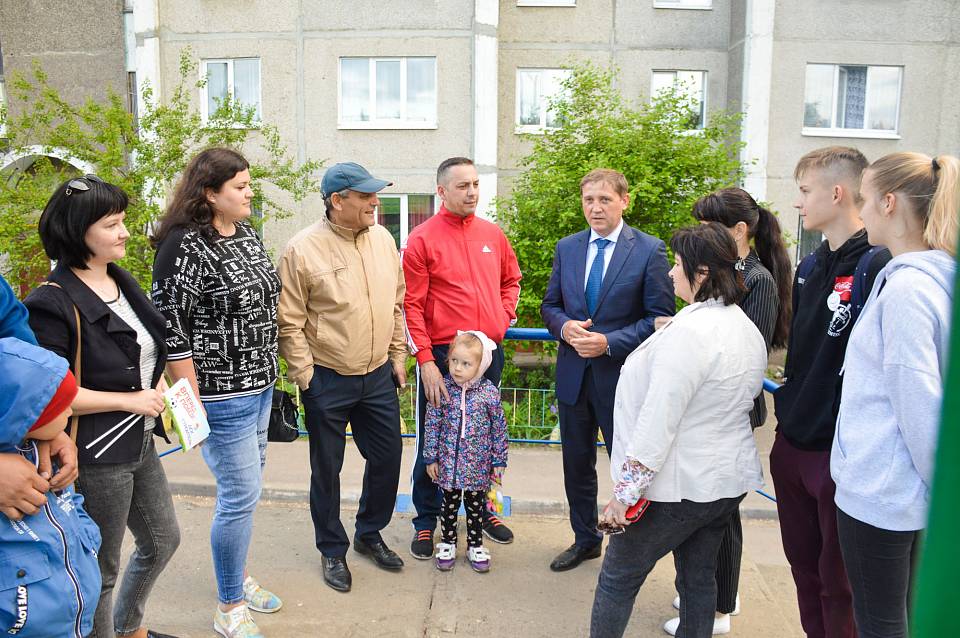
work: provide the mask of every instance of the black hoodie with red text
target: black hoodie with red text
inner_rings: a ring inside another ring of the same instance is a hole
[[[851,302],[854,275],[860,257],[871,248],[865,230],[860,230],[833,252],[826,240],[817,248],[815,264],[804,280],[795,276],[793,291],[793,314],[788,344],[783,386],[774,393],[775,412],[778,423],[777,430],[795,447],[806,450],[827,451],[831,449],[839,406],[844,354],[852,327]],[[892,257],[886,248],[876,251],[867,268],[867,289],[862,291],[862,298],[866,299],[878,273]]]

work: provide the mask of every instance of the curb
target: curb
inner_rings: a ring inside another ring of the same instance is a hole
[[[566,503],[557,501],[521,500],[514,497],[512,501],[512,515],[555,517],[567,517],[569,513]],[[296,503],[305,504],[309,503],[309,490],[305,489],[264,486],[261,492],[261,500],[285,503]],[[216,497],[216,484],[212,481],[206,482],[197,482],[169,481],[170,490],[175,495],[201,497]],[[746,508],[740,507],[741,518],[749,520],[778,520],[777,509]],[[353,507],[357,506],[360,494],[352,493],[341,493],[341,504]]]

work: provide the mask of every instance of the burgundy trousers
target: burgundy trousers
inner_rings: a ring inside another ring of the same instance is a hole
[[[856,638],[852,598],[839,544],[837,524],[837,511],[834,500],[835,486],[830,474],[830,451],[804,451],[793,446],[778,432],[770,455],[770,470],[776,492],[779,521],[784,552],[790,564],[796,586],[802,627],[808,638]]]

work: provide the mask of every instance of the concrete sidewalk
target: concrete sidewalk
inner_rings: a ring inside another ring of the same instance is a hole
[[[490,543],[492,570],[484,575],[473,573],[461,559],[451,573],[438,572],[431,561],[415,561],[407,552],[411,531],[411,515],[396,515],[383,533],[384,540],[401,554],[407,564],[400,573],[385,572],[351,550],[346,557],[353,575],[353,591],[343,595],[323,584],[319,554],[313,545],[313,529],[307,503],[261,501],[257,510],[248,566],[250,572],[285,601],[282,611],[272,615],[253,614],[267,638],[307,637],[420,638],[472,637],[481,638],[574,638],[588,635],[591,608],[601,560],[588,561],[574,570],[558,574],[547,569],[551,558],[571,542],[569,526],[565,518],[519,515],[510,520],[517,541],[505,546]],[[145,625],[153,630],[183,638],[215,638],[212,623],[216,592],[208,540],[213,501],[208,497],[177,496],[175,500],[183,540],[176,555],[161,576],[148,601]],[[749,520],[744,523],[745,546],[740,585],[742,613],[732,619],[732,638],[801,638],[793,581],[779,546],[779,531],[774,520]],[[676,613],[670,605],[674,594],[674,563],[669,557],[659,562],[640,591],[626,636],[649,638],[665,637],[659,626]],[[341,515],[348,534],[352,536],[355,510],[346,506]],[[128,533],[125,561],[132,543]]]

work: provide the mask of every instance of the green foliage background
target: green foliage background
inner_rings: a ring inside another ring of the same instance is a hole
[[[131,198],[125,222],[131,234],[121,266],[133,273],[145,290],[149,287],[153,260],[147,229],[162,215],[161,200],[170,193],[178,176],[195,153],[208,146],[227,145],[243,152],[245,143],[254,143],[259,152],[248,155],[253,188],[265,218],[290,214],[281,201],[298,201],[320,188],[313,176],[323,163],[311,159],[298,165],[285,149],[275,126],[256,121],[254,110],[227,98],[204,123],[192,100],[206,80],[197,80],[197,63],[189,47],[181,52],[179,79],[166,102],[161,102],[148,84],[141,89],[145,107],[137,122],[127,109],[124,97],[110,90],[103,101],[89,100],[79,105],[67,103],[49,83],[41,67],[35,64],[29,76],[14,73],[8,84],[8,100],[17,104],[17,115],[9,118],[6,109],[0,106],[0,125],[6,125],[6,145],[0,151],[22,154],[35,145],[41,147],[41,156],[25,171],[5,171],[0,177],[0,254],[7,254],[2,273],[16,289],[30,287],[42,279],[50,269],[36,230],[39,216],[56,185],[78,172],[68,163],[77,160],[91,164],[102,179],[122,187]],[[64,154],[63,161],[45,156],[52,153]],[[254,161],[255,157],[266,157],[266,161]]]
[[[540,326],[539,308],[551,270],[554,248],[559,239],[587,228],[580,203],[579,180],[594,168],[611,168],[623,172],[630,186],[630,207],[624,212],[627,224],[667,241],[676,229],[692,223],[691,211],[694,200],[715,189],[737,184],[743,172],[739,159],[739,114],[714,112],[703,130],[691,131],[698,110],[681,89],[657,96],[649,102],[632,103],[624,99],[616,85],[616,71],[587,64],[574,67],[571,77],[563,83],[565,95],[550,104],[562,126],[531,137],[534,150],[522,160],[523,172],[514,182],[511,197],[498,202],[498,219],[505,228],[523,269],[523,285],[518,312],[520,326]]]

